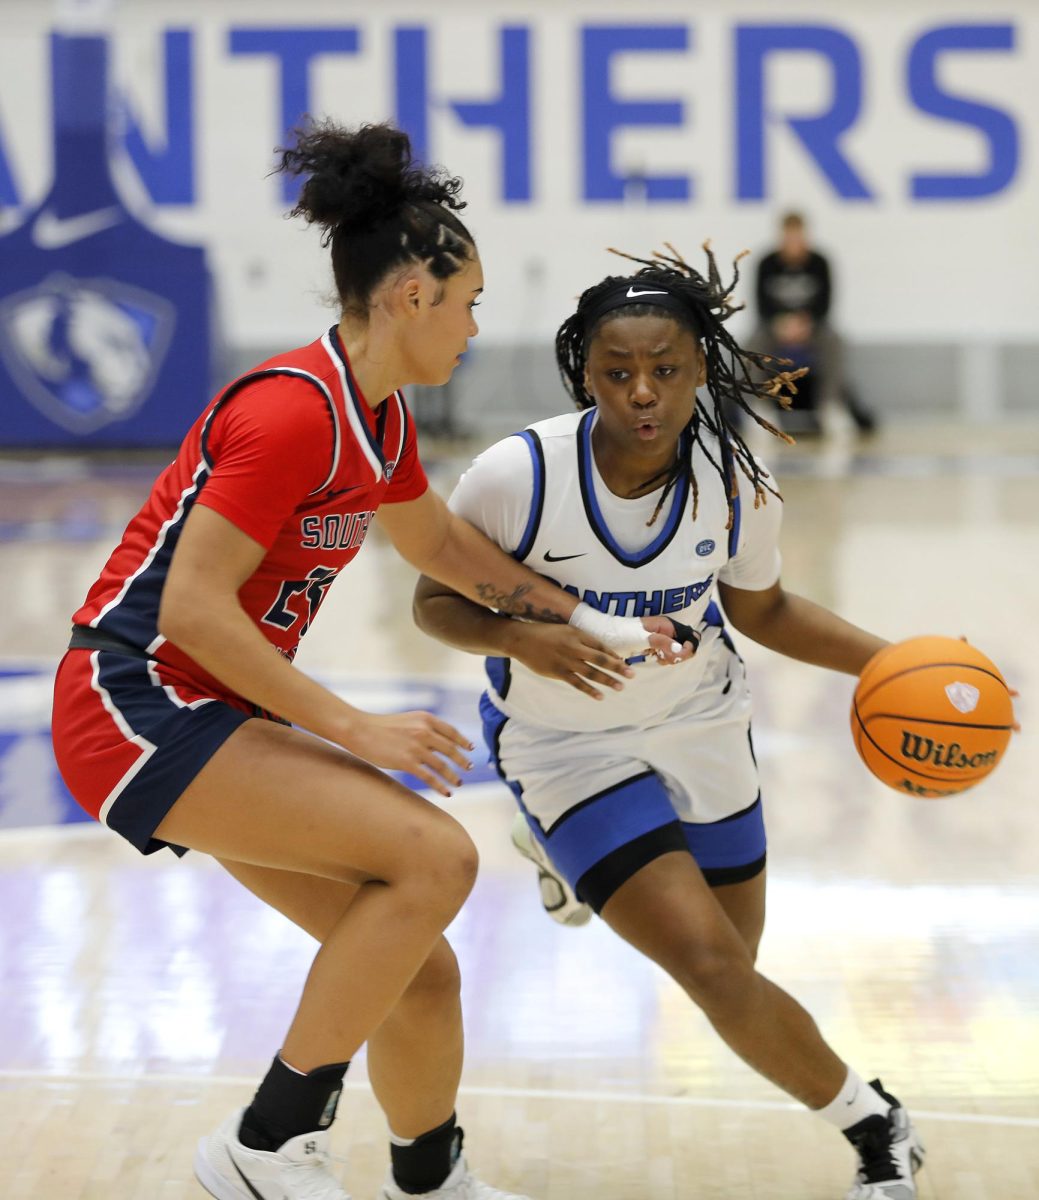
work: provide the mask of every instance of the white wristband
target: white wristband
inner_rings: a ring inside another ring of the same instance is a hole
[[[596,638],[613,651],[623,656],[638,654],[648,647],[649,632],[645,629],[639,619],[605,614],[580,601],[569,618],[569,623],[580,630]]]

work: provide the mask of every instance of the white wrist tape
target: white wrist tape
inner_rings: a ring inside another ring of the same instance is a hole
[[[647,649],[649,634],[639,619],[605,614],[580,601],[569,618],[569,623],[580,630],[596,638],[613,651],[623,656],[636,654]]]

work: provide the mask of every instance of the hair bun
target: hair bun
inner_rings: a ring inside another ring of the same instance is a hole
[[[340,228],[356,233],[375,226],[398,214],[409,202],[430,201],[453,208],[465,207],[457,198],[462,181],[448,177],[439,169],[425,167],[414,159],[408,134],[388,124],[366,124],[351,130],[326,120],[296,131],[296,145],[282,150],[281,170],[306,177],[299,199],[291,213],[323,227],[328,235]]]

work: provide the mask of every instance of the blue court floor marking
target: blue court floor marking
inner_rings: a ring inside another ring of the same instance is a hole
[[[55,663],[8,663],[0,668],[0,829],[72,824],[91,820],[69,794],[55,764],[50,735],[51,690]],[[337,675],[319,679],[350,703],[366,711],[384,713],[424,709],[456,727],[476,747],[471,756],[474,769],[465,776],[466,784],[490,783],[498,780],[483,744],[477,707],[480,688],[474,684],[444,683],[434,680],[386,678],[353,678]],[[422,790],[425,785],[405,772],[390,773],[414,790]]]

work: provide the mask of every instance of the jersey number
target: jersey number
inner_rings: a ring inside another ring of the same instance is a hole
[[[288,631],[302,616],[304,620],[299,636],[304,636],[328,589],[338,573],[337,569],[318,566],[312,569],[305,580],[283,581],[277,599],[261,620],[266,623]],[[289,608],[289,600],[302,593],[306,606],[305,614]]]

